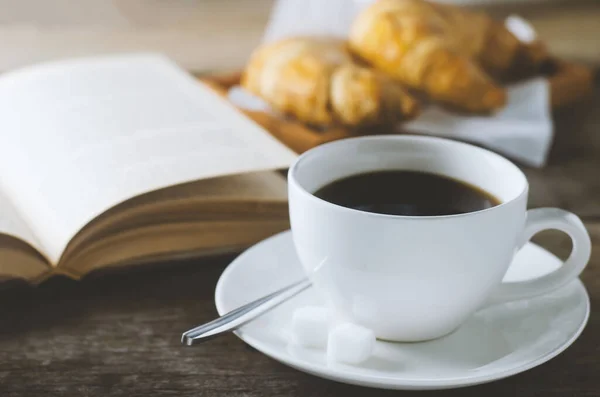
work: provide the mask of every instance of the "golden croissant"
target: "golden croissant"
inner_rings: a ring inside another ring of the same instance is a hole
[[[488,74],[505,75],[517,68],[534,68],[540,61],[540,54],[523,44],[502,25],[484,14],[470,11],[454,6],[430,3],[423,0],[379,0],[361,12],[354,21],[349,34],[349,46],[358,56],[407,86],[424,92],[433,99],[462,110],[476,112],[488,112],[496,110],[504,106],[506,99],[505,91],[493,81]]]
[[[390,125],[395,122],[414,118],[418,112],[418,103],[396,83],[381,73],[355,63],[347,47],[347,42],[336,38],[320,37],[292,37],[261,46],[252,55],[242,77],[241,85],[246,89],[261,98],[277,111],[283,114],[292,116],[302,122],[317,126],[341,125],[354,128],[378,125]]]

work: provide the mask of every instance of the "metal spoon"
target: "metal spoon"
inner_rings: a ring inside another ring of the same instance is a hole
[[[235,330],[300,293],[308,288],[313,284],[306,278],[301,280],[233,310],[222,316],[212,321],[188,330],[182,334],[181,342],[185,345],[190,346],[203,342],[221,334]]]

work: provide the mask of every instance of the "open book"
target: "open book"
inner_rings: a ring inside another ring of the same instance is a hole
[[[136,54],[52,62],[0,75],[0,278],[22,278],[35,283],[57,273],[77,278],[95,269],[143,263],[189,255],[199,255],[240,249],[288,227],[285,178],[272,170],[288,167],[296,155],[220,97],[163,56],[151,54]]]

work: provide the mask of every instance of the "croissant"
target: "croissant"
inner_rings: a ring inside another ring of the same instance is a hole
[[[462,52],[478,62],[485,70],[496,76],[505,77],[514,73],[521,72],[525,69],[531,73],[536,72],[549,57],[544,48],[538,43],[523,43],[506,28],[504,24],[493,19],[484,13],[472,11],[452,5],[430,3],[435,12],[439,14],[444,23],[444,34],[452,41],[454,46]]]
[[[361,12],[352,24],[349,35],[349,44],[352,51],[365,60],[403,84],[426,93],[433,99],[463,110],[475,112],[490,112],[505,106],[506,92],[494,82],[488,73],[499,75],[508,73],[516,67],[523,68],[528,64],[532,68],[541,61],[540,51],[531,51],[505,28],[484,14],[465,10],[454,6],[429,3],[423,0],[379,0]]]
[[[261,46],[252,54],[243,74],[241,82],[242,87],[266,101],[275,110],[295,118],[305,123],[317,126],[341,125],[354,128],[378,125],[387,125],[416,117],[419,108],[417,103],[400,85],[381,73],[355,63],[348,49],[347,42],[340,39],[325,37],[292,37]]]

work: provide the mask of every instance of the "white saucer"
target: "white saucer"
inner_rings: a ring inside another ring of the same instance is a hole
[[[295,308],[321,302],[314,289],[310,289],[243,327],[235,333],[248,344],[267,355],[287,365],[317,376],[350,384],[389,389],[443,389],[484,383],[514,375],[539,365],[558,355],[576,340],[585,326],[589,315],[589,299],[583,284],[576,280],[552,294],[533,299],[494,306],[478,312],[453,334],[433,341],[418,343],[393,343],[378,341],[372,358],[359,366],[327,363],[324,350],[293,347],[287,343],[288,335],[286,331]],[[215,298],[218,311],[221,315],[301,278],[303,273],[292,244],[292,234],[288,231],[269,238],[249,249],[233,261],[223,273],[217,285]],[[506,280],[518,280],[536,277],[551,271],[561,264],[553,254],[530,242],[517,256],[507,274]]]

